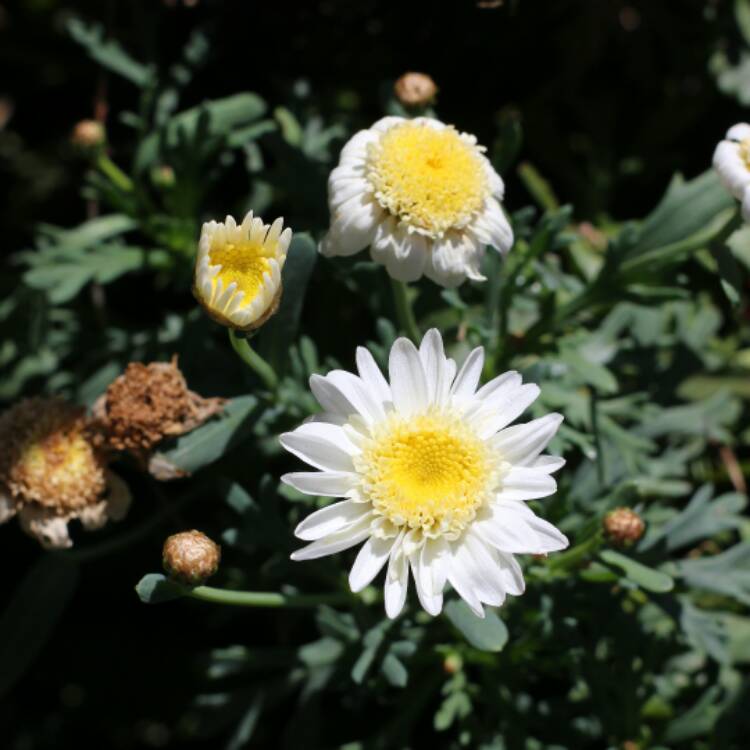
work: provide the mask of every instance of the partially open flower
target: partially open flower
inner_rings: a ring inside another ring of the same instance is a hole
[[[237,330],[248,331],[259,327],[277,310],[281,294],[281,273],[292,236],[290,228],[283,230],[283,219],[278,218],[269,226],[249,212],[239,226],[231,216],[227,216],[224,223],[212,221],[203,224],[196,263],[193,291],[197,299],[209,315],[220,324]]]
[[[95,438],[97,443],[108,449],[128,451],[145,464],[154,447],[165,438],[186,434],[222,410],[224,400],[220,398],[203,398],[189,389],[175,357],[170,362],[130,363],[123,374],[114,380],[93,407]]]
[[[80,520],[86,529],[100,528],[108,519],[119,520],[126,514],[130,499],[126,485],[107,469],[104,457],[89,440],[84,410],[59,399],[32,398],[19,402],[0,417],[0,524],[17,513],[23,529],[49,548],[64,548],[72,545],[67,524],[72,520]]]
[[[221,548],[201,531],[193,530],[172,535],[165,542],[163,549],[163,565],[165,570],[170,577],[184,584],[193,586],[200,585],[206,580],[217,572],[221,556]]]
[[[398,78],[394,86],[394,93],[400,103],[406,107],[424,107],[430,104],[434,99],[438,91],[438,89],[433,79],[428,74],[417,72],[407,72]]]
[[[641,538],[645,530],[645,526],[644,522],[636,512],[626,507],[619,507],[609,512],[604,518],[603,525],[605,533],[610,541],[621,546],[628,546],[633,544]]]
[[[71,137],[71,141],[76,147],[84,149],[94,149],[104,144],[106,136],[105,128],[99,121],[91,119],[86,119],[78,122],[74,128]]]

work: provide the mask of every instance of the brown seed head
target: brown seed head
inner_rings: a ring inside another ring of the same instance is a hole
[[[78,122],[74,128],[71,137],[71,141],[75,146],[85,149],[92,149],[100,146],[104,144],[106,137],[106,132],[104,126],[99,121],[91,119],[86,119]]]
[[[163,566],[168,575],[173,579],[181,583],[193,586],[200,585],[207,579],[217,572],[221,556],[221,547],[197,529],[172,535],[166,539],[163,549]]]
[[[645,529],[645,524],[641,517],[631,509],[626,507],[620,507],[609,512],[604,518],[603,525],[605,533],[611,542],[624,546],[630,546],[641,538]]]
[[[430,76],[424,73],[414,72],[407,72],[397,79],[394,86],[394,93],[399,102],[406,107],[423,107],[429,105],[434,99],[438,91],[436,84]]]
[[[18,502],[32,502],[61,514],[80,509],[97,501],[106,488],[104,462],[87,438],[85,411],[58,398],[30,398],[17,403],[0,417],[0,482]]]
[[[136,456],[143,458],[165,437],[182,435],[197,427],[222,409],[224,399],[204,399],[189,389],[174,357],[171,362],[130,363],[123,374],[113,381],[94,407],[95,430],[97,442],[111,449],[132,451]]]

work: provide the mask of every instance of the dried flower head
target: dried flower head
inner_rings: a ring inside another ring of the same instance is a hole
[[[199,585],[217,572],[221,556],[221,548],[202,532],[194,530],[174,534],[166,539],[163,549],[163,567],[170,577],[184,584],[194,586]]]
[[[63,548],[72,546],[67,523],[78,519],[87,530],[99,528],[109,520],[119,520],[125,516],[130,502],[130,495],[126,485],[107,469],[104,456],[89,440],[84,410],[57,398],[33,398],[18,402],[0,417],[0,524],[17,514],[22,528],[48,548]]]
[[[93,407],[97,443],[110,449],[128,451],[144,461],[155,446],[166,437],[182,435],[190,431],[221,411],[225,400],[218,398],[205,399],[188,389],[185,379],[177,365],[177,358],[173,357],[172,362],[130,363],[123,374],[114,380]]]
[[[78,122],[74,128],[71,137],[71,142],[76,146],[83,149],[89,149],[96,148],[104,144],[106,137],[106,132],[104,126],[99,121],[91,119],[85,119]]]
[[[394,93],[399,102],[406,107],[423,107],[429,105],[434,99],[439,89],[432,78],[428,74],[417,72],[407,72],[398,78],[394,85]]]
[[[603,525],[605,533],[610,541],[618,545],[627,546],[631,545],[641,538],[645,529],[645,524],[641,517],[631,509],[626,507],[619,507],[609,512],[604,518]]]

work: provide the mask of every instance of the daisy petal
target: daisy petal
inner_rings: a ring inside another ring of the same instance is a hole
[[[348,526],[360,520],[362,516],[370,513],[368,505],[350,500],[334,503],[314,512],[306,517],[302,522],[298,524],[294,532],[297,537],[305,541],[314,541],[336,533]]]
[[[356,593],[367,587],[378,574],[388,559],[394,543],[394,539],[382,539],[375,537],[371,537],[360,549],[349,575],[349,584],[352,591]]]
[[[427,387],[425,373],[418,351],[412,342],[404,338],[399,338],[392,346],[389,361],[389,372],[394,405],[399,412],[406,415],[422,411],[428,406]]]
[[[343,472],[294,472],[285,474],[281,478],[282,482],[305,494],[317,496],[336,497],[342,497],[355,486],[357,479],[355,474]]]
[[[311,560],[330,555],[343,551],[358,544],[369,536],[370,528],[371,514],[364,515],[356,522],[338,532],[322,538],[292,553],[291,559],[295,561]]]

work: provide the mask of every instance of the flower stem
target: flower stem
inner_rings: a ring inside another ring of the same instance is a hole
[[[134,186],[132,181],[106,154],[101,152],[97,160],[97,166],[109,179],[114,185],[124,192],[132,192]]]
[[[604,542],[604,537],[601,530],[597,528],[592,535],[567,551],[557,554],[549,561],[548,566],[550,569],[558,571],[567,570],[578,566],[596,552],[597,552]]]
[[[402,331],[418,345],[421,338],[420,332],[415,319],[408,294],[408,288],[405,282],[391,278],[391,283],[392,287],[397,318]]]
[[[231,344],[234,350],[247,366],[251,368],[260,378],[269,390],[274,391],[278,386],[278,378],[274,370],[269,363],[254,350],[250,345],[247,339],[232,329],[229,329],[229,336]]]
[[[197,586],[187,592],[187,596],[201,601],[236,606],[267,608],[306,608],[324,604],[349,604],[352,600],[350,595],[343,593],[338,593],[307,595],[288,595],[272,592],[236,591],[205,586]]]

